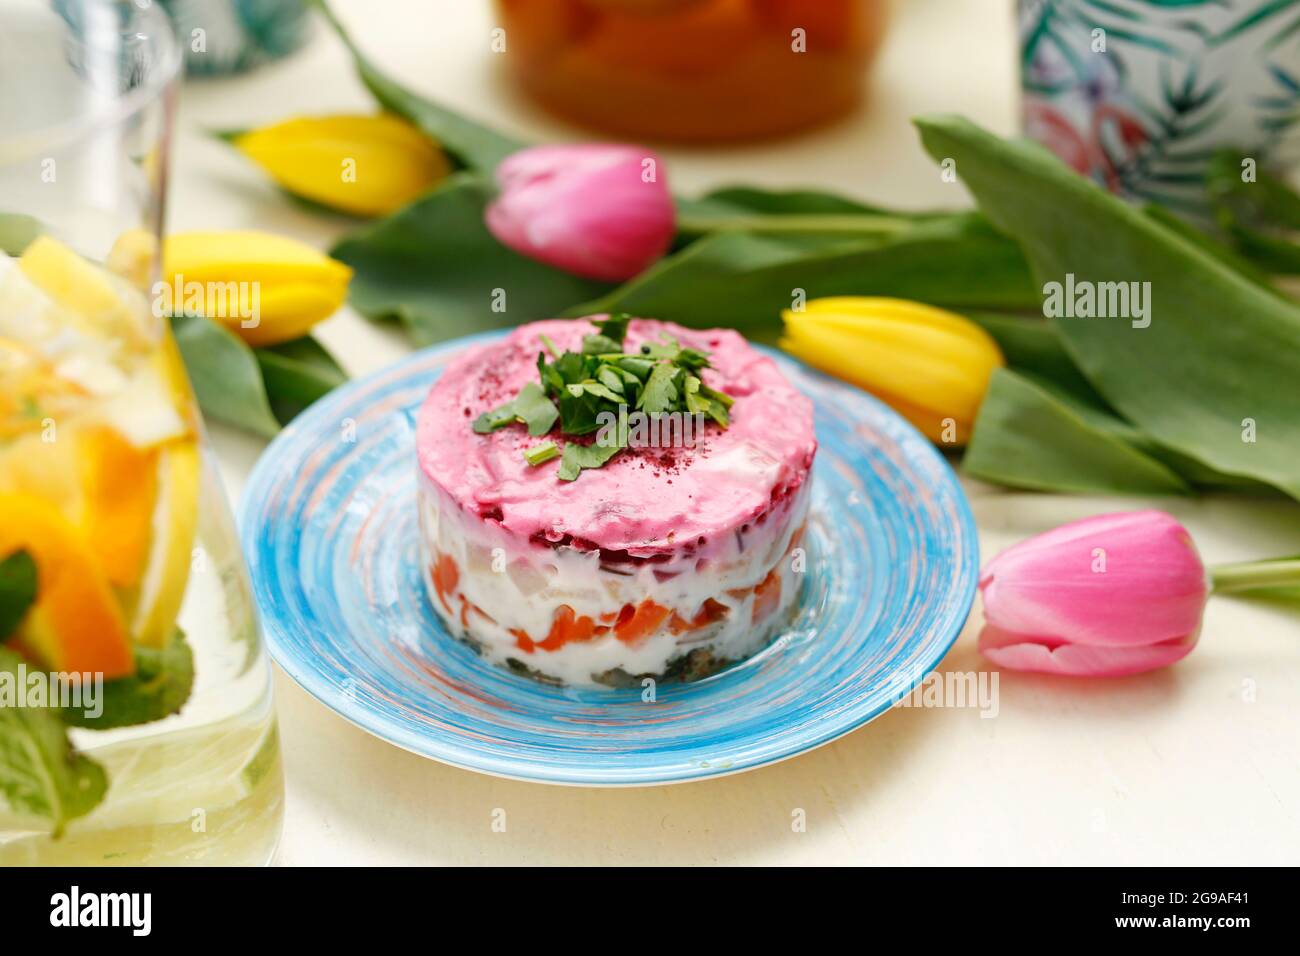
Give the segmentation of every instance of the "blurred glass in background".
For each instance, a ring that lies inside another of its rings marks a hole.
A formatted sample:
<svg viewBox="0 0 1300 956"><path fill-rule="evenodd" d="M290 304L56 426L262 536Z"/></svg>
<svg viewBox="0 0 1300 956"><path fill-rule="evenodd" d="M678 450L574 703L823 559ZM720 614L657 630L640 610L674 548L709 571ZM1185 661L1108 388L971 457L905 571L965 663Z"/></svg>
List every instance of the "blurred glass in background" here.
<svg viewBox="0 0 1300 956"><path fill-rule="evenodd" d="M292 52L302 45L307 35L309 19L306 0L160 0L175 22L179 39L184 50L186 71L192 75L222 74L243 71Z"/></svg>

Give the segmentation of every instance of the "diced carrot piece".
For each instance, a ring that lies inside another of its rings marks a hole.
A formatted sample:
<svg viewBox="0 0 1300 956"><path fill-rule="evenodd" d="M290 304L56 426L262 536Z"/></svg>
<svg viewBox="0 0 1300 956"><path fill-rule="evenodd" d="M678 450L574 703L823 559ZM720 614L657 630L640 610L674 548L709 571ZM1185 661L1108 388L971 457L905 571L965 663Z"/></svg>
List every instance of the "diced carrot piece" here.
<svg viewBox="0 0 1300 956"><path fill-rule="evenodd" d="M752 621L756 623L771 614L779 604L781 592L781 580L778 568L773 568L760 584L754 589L755 597L752 612Z"/></svg>
<svg viewBox="0 0 1300 956"><path fill-rule="evenodd" d="M578 617L570 606L562 604L556 611L548 636L536 646L544 650L556 650L568 643L586 641L595 637L595 622L591 617L585 616Z"/></svg>
<svg viewBox="0 0 1300 956"><path fill-rule="evenodd" d="M692 622L693 627L699 628L715 622L724 618L729 614L729 607L711 598L707 598Z"/></svg>
<svg viewBox="0 0 1300 956"><path fill-rule="evenodd" d="M510 629L509 633L515 637L517 649L530 654L535 650L555 651L569 643L587 641L601 634L608 632L609 628L597 626L592 617L584 616L579 617L569 605L562 605L556 610L548 635L542 641L535 641L522 629Z"/></svg>
<svg viewBox="0 0 1300 956"><path fill-rule="evenodd" d="M726 617L730 611L729 607L709 597L690 621L683 618L674 611L669 620L669 629L674 634L679 634L691 630L696 630L707 626Z"/></svg>
<svg viewBox="0 0 1300 956"><path fill-rule="evenodd" d="M623 606L615 617L614 628L617 630L631 620L636 612L636 606L629 603Z"/></svg>
<svg viewBox="0 0 1300 956"><path fill-rule="evenodd" d="M454 561L449 555L437 554L436 558L430 569L431 578L437 595L449 614L454 613L447 597L455 592L459 576L458 569Z"/></svg>
<svg viewBox="0 0 1300 956"><path fill-rule="evenodd" d="M669 608L656 604L652 599L646 599L637 606L632 614L625 619L621 614L619 623L615 625L615 634L622 642L631 643L640 640L657 630L669 616L671 612Z"/></svg>
<svg viewBox="0 0 1300 956"><path fill-rule="evenodd" d="M806 524L798 527L792 535L791 540L786 550L787 555L790 553L799 546L806 530Z"/></svg>

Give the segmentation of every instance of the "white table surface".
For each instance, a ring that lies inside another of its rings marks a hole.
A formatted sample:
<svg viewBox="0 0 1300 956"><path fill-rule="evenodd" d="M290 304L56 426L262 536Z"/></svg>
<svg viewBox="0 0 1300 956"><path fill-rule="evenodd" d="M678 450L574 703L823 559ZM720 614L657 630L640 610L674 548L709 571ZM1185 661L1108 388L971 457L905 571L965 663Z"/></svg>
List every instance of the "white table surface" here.
<svg viewBox="0 0 1300 956"><path fill-rule="evenodd" d="M843 739L775 766L703 783L604 792L518 783L454 769L402 751L351 726L276 671L277 704L286 760L287 804L279 864L811 864L872 863L1271 864L1300 862L1300 613L1277 606L1216 598L1208 609L1200 647L1172 669L1129 679L1084 681L1004 673L996 718L972 709L896 709ZM965 202L959 186L944 184L913 136L908 117L933 110L962 112L1003 133L1015 127L1015 63L1011 0L901 0L865 109L844 125L797 140L742 150L666 150L673 187L686 193L729 182L831 187L866 198L903 206ZM227 148L201 135L204 128L249 126L298 114L371 109L341 45L322 28L301 53L245 77L187 83L182 95L169 216L171 230L258 228L292 235L325 249L347 224L294 206ZM488 48L492 17L487 0L335 0L335 7L365 49L406 83L464 111L538 140L584 136L537 113L513 93ZM1162 502L1191 528L1207 562L1300 553L1300 508L1288 503L1220 500ZM984 556L1063 521L1150 502L1013 493L967 481ZM408 353L402 338L345 310L319 327L319 335L353 375L372 371ZM265 443L214 424L210 429L232 499ZM989 670L975 648L979 605L942 669ZM797 810L806 814L806 832L791 828ZM492 828L505 810L505 833Z"/></svg>

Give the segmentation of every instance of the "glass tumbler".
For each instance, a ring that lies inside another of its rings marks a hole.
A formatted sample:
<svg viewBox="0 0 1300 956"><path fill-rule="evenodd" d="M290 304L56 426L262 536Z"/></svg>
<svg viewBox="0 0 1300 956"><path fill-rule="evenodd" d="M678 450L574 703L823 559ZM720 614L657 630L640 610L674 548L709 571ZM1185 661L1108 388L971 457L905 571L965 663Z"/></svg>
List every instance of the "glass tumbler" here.
<svg viewBox="0 0 1300 956"><path fill-rule="evenodd" d="M267 662L236 537L184 368L155 288L171 117L182 57L167 16L147 0L0 0L0 574L0 864L262 864L269 861L281 830L283 783Z"/></svg>

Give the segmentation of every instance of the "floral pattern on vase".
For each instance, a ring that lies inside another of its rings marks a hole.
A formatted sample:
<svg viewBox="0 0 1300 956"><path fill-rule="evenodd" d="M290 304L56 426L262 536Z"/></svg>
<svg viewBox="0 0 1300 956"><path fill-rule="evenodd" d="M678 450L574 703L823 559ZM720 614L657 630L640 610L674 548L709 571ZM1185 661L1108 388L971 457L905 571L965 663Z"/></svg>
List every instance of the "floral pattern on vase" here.
<svg viewBox="0 0 1300 956"><path fill-rule="evenodd" d="M1282 160L1300 118L1300 4L1293 0L1019 0L1024 131L1048 147L1073 168L1129 199L1161 204L1195 217L1205 213L1202 180L1208 160L1222 147L1240 148L1262 160Z"/></svg>

